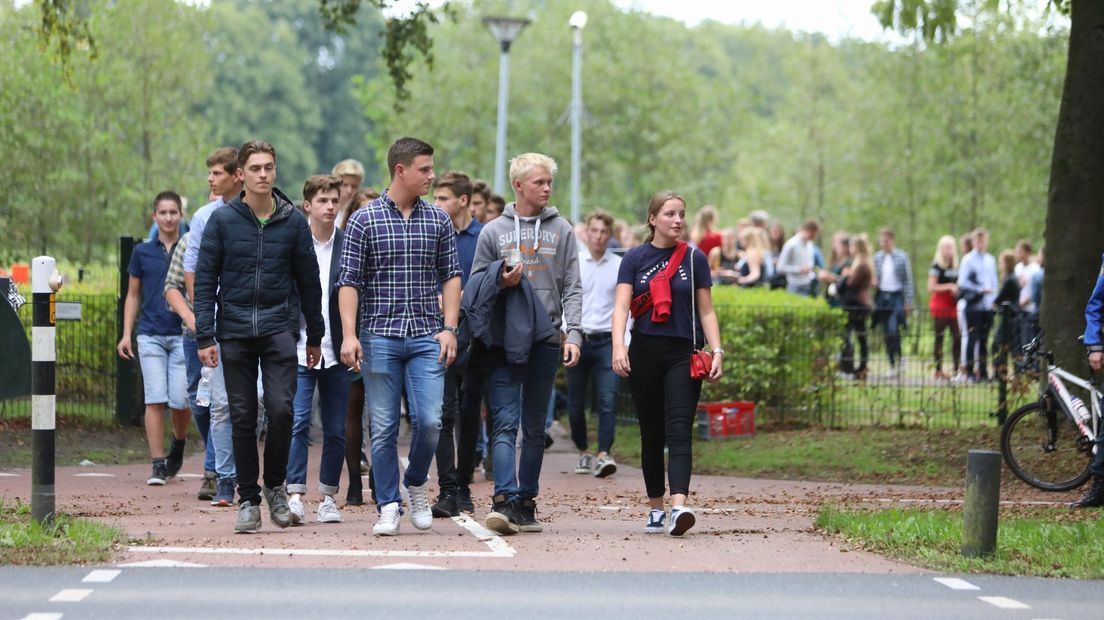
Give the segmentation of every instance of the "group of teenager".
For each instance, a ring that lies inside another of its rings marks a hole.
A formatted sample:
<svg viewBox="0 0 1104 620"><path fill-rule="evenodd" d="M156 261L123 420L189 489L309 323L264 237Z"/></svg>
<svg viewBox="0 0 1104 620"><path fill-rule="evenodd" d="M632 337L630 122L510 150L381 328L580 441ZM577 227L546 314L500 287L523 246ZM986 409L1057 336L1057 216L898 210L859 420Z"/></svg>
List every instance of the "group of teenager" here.
<svg viewBox="0 0 1104 620"><path fill-rule="evenodd" d="M618 257L607 249L614 222L600 211L586 218L587 242L580 249L572 225L549 204L557 165L548 156L528 152L511 159L509 177L515 200L501 209L462 172L435 175L432 146L416 138L401 138L388 149L389 186L378 195L360 189L364 167L350 160L305 182L300 206L276 187L276 150L263 140L215 151L207 161L212 201L197 211L181 236L182 199L172 191L159 194L153 204L155 237L136 247L131 263L119 355L133 359L135 337L144 380L146 429L153 463L149 484L162 485L181 469L190 417L206 446L200 498L222 506L239 506L234 532L258 531L263 500L273 525L282 528L307 521L307 458L315 396L323 434L315 518L323 524L342 521L336 498L344 462L349 466L349 504L361 503L361 412L367 412L373 494L379 511L373 534L395 536L406 513L417 530L432 528L433 517L476 511L471 492L484 401L490 428L486 462L495 480L484 525L501 535L542 531L537 508L550 400L560 364L567 368L573 440L580 453L576 472L604 477L617 470L611 455L616 375L627 378L641 427L641 461L649 508L644 531L682 536L697 520L686 500L689 493L692 427L702 381L720 379L724 352L710 295L711 275L707 256L684 242L686 203L676 192L658 192L648 206L646 242ZM599 420L597 459L590 455L585 413L587 382L594 382ZM404 409L411 428L405 469L398 458L399 428ZM173 441L166 456L163 442L165 407L171 409ZM431 505L427 481L435 458L439 484L436 502ZM262 460L258 452L258 419L266 422Z"/></svg>

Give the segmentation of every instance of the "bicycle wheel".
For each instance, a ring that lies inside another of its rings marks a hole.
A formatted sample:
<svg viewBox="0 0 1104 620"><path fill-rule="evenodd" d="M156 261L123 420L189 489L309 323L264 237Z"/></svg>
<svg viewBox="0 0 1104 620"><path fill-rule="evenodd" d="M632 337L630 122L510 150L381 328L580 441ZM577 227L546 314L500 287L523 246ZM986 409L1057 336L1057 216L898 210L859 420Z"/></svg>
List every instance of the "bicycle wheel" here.
<svg viewBox="0 0 1104 620"><path fill-rule="evenodd" d="M1016 476L1031 486L1047 491L1067 491L1083 485L1090 478L1091 445L1071 419L1061 411L1044 409L1042 400L1025 405L1012 413L1003 426L1001 437L1001 448L1005 461Z"/></svg>

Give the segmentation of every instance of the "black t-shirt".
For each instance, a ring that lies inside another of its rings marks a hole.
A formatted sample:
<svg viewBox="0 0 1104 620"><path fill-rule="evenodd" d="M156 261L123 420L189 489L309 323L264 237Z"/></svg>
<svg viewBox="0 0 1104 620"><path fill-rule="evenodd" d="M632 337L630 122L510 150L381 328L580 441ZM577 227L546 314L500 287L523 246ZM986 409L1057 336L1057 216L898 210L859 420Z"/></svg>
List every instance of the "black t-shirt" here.
<svg viewBox="0 0 1104 620"><path fill-rule="evenodd" d="M671 315L667 323L659 324L651 322L651 310L634 320L633 332L649 335L675 337L691 340L691 260L693 260L694 289L709 289L712 285L708 259L701 251L688 248L680 266L671 281L672 303ZM633 284L633 298L649 290L648 284L654 275L665 269L674 251L674 247L663 249L657 248L649 242L627 251L622 259L618 274L618 284ZM700 319L697 323L697 343L704 343Z"/></svg>
<svg viewBox="0 0 1104 620"><path fill-rule="evenodd" d="M958 273L957 269L953 267L949 268L944 268L938 262L933 262L929 274L931 276L935 276L937 280L937 284L941 284L956 283L958 278Z"/></svg>

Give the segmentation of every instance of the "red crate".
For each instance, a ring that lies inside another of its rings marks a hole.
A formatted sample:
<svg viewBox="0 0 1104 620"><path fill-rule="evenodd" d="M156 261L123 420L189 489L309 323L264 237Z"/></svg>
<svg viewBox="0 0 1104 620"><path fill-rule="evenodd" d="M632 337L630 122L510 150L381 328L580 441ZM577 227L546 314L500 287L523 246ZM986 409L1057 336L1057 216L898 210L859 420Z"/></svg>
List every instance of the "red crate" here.
<svg viewBox="0 0 1104 620"><path fill-rule="evenodd" d="M703 403L699 405L698 416L699 436L704 439L735 437L752 437L755 433L755 403L750 401L729 401L726 402Z"/></svg>

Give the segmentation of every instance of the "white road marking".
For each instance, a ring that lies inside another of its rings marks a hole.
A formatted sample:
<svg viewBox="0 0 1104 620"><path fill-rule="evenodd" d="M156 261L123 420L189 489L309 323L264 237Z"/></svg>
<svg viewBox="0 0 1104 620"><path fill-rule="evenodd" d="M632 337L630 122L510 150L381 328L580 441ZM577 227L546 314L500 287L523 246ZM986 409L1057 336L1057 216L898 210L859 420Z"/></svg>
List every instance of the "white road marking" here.
<svg viewBox="0 0 1104 620"><path fill-rule="evenodd" d="M235 555L248 555L261 556L266 555L291 557L296 556L327 557L398 557L421 558L479 558L512 557L512 553L508 555L493 551L435 551L316 549L249 548L175 547L157 547L133 546L127 548L127 552L136 553L170 554Z"/></svg>
<svg viewBox="0 0 1104 620"><path fill-rule="evenodd" d="M1002 609L1031 609L1028 605L1010 598L995 596L979 596L978 599Z"/></svg>
<svg viewBox="0 0 1104 620"><path fill-rule="evenodd" d="M501 537L487 529L482 525L467 515L462 513L460 516L451 518L453 521L474 535L478 539L489 547L492 551L491 557L500 557L507 558L516 556L516 551Z"/></svg>
<svg viewBox="0 0 1104 620"><path fill-rule="evenodd" d="M63 589L49 599L49 602L80 602L94 591L91 589Z"/></svg>
<svg viewBox="0 0 1104 620"><path fill-rule="evenodd" d="M120 567L132 567L171 568L207 568L207 565L179 561L167 559L157 559L130 563L119 564Z"/></svg>
<svg viewBox="0 0 1104 620"><path fill-rule="evenodd" d="M14 473L0 472L0 477L19 477L20 475L21 474Z"/></svg>
<svg viewBox="0 0 1104 620"><path fill-rule="evenodd" d="M75 477L102 478L115 477L115 474L108 473L88 472L85 473L76 473L72 475Z"/></svg>
<svg viewBox="0 0 1104 620"><path fill-rule="evenodd" d="M59 620L63 617L63 613L53 613L35 612L25 616L20 620Z"/></svg>
<svg viewBox="0 0 1104 620"><path fill-rule="evenodd" d="M398 563L394 564L389 564L371 567L372 569L379 570L447 570L446 568L437 566L427 565L412 563Z"/></svg>
<svg viewBox="0 0 1104 620"><path fill-rule="evenodd" d="M980 590L980 587L958 578L947 578L939 577L934 579L934 581L954 590Z"/></svg>
<svg viewBox="0 0 1104 620"><path fill-rule="evenodd" d="M619 512L625 507L610 505L604 506L599 506L599 511L610 512Z"/></svg>
<svg viewBox="0 0 1104 620"><path fill-rule="evenodd" d="M101 570L94 570L87 575L82 579L82 583L110 583L123 571L114 569L103 569Z"/></svg>
<svg viewBox="0 0 1104 620"><path fill-rule="evenodd" d="M185 479L199 479L205 477L201 474L187 473L177 473L174 477Z"/></svg>

